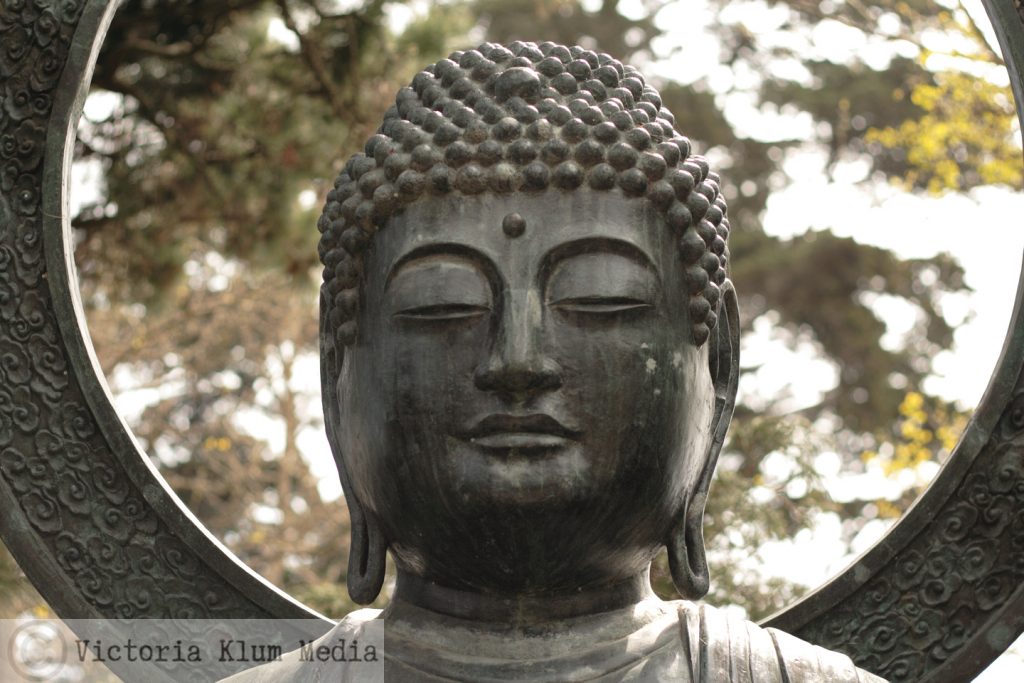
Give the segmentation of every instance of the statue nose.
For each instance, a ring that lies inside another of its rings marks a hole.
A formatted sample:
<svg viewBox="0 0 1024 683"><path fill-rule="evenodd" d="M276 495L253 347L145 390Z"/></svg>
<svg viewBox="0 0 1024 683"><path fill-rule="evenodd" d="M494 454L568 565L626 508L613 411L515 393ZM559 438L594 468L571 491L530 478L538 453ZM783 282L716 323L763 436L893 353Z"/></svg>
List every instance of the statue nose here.
<svg viewBox="0 0 1024 683"><path fill-rule="evenodd" d="M517 296L511 296L495 330L496 334L489 357L474 373L475 386L480 390L500 393L508 398L521 400L541 392L554 390L562 386L560 369L557 363L543 352L541 343L542 325L539 301L529 293L524 292Z"/></svg>
<svg viewBox="0 0 1024 683"><path fill-rule="evenodd" d="M562 384L561 376L554 362L543 358L530 359L524 358L519 361L509 361L501 359L494 359L477 370L474 377L476 386L479 390L494 392L510 398L527 398L535 394L560 388Z"/></svg>

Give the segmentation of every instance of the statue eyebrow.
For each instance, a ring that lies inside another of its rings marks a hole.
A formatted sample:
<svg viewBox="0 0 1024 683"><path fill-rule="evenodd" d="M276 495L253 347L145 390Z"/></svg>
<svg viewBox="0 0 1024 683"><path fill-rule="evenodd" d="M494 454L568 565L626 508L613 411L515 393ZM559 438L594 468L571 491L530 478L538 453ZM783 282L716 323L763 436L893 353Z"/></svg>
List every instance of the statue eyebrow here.
<svg viewBox="0 0 1024 683"><path fill-rule="evenodd" d="M547 280L556 265L561 262L580 255L600 252L609 253L627 258L651 271L660 286L661 282L661 274L659 268L648 254L638 246L628 241L612 237L593 237L585 237L560 244L553 248L545 254L538 274L542 282Z"/></svg>
<svg viewBox="0 0 1024 683"><path fill-rule="evenodd" d="M452 256L461 261L468 261L479 268L492 284L499 282L500 278L498 269L491 259L481 252L464 244L458 243L436 243L418 246L400 257L390 268L385 280L384 291L388 288L401 271L411 265L416 261L432 257L443 256Z"/></svg>

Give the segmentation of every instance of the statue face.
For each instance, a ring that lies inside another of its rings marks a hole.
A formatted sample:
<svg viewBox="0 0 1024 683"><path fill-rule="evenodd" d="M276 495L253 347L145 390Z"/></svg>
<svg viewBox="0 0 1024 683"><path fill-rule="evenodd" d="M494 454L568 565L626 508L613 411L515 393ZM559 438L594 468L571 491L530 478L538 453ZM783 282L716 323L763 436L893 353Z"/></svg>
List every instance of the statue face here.
<svg viewBox="0 0 1024 683"><path fill-rule="evenodd" d="M400 568L449 586L541 592L614 580L643 570L667 534L705 462L714 403L706 350L689 342L688 299L676 245L660 214L645 201L610 192L554 191L532 196L451 196L415 202L381 229L366 257L366 280L359 318L360 339L347 351L339 382L341 453L357 496L382 525Z"/></svg>

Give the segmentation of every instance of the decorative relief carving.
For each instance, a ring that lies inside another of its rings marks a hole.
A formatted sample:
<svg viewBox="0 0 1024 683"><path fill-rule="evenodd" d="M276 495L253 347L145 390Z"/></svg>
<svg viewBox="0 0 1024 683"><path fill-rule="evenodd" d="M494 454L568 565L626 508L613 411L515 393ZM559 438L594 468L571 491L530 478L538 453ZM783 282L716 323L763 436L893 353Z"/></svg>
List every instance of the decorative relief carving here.
<svg viewBox="0 0 1024 683"><path fill-rule="evenodd" d="M53 95L64 66L73 33L86 1L82 0L5 0L0 11L0 232L0 487L8 488L29 526L49 549L71 584L103 616L127 618L152 617L264 617L269 616L201 562L194 552L173 536L142 498L106 442L70 369L49 297L42 249L41 210L42 162Z"/></svg>
<svg viewBox="0 0 1024 683"><path fill-rule="evenodd" d="M914 541L845 604L842 610L830 612L808 625L799 635L822 646L847 652L862 666L896 682L916 680L954 656L1024 582L1024 387L1019 385L986 445L959 488Z"/></svg>
<svg viewBox="0 0 1024 683"><path fill-rule="evenodd" d="M74 586L100 615L123 618L227 616L233 618L270 616L205 564L171 532L146 503L103 438L72 372L50 301L42 249L41 186L47 124L73 33L88 0L4 0L0 12L0 498L16 501L19 510L4 510L3 515L21 515L65 574L67 586ZM1024 388L1019 388L964 483L917 538L846 602L806 625L798 635L824 646L849 652L859 665L899 682L917 680L958 654L1024 580ZM1024 3L1013 0L1023 18Z"/></svg>

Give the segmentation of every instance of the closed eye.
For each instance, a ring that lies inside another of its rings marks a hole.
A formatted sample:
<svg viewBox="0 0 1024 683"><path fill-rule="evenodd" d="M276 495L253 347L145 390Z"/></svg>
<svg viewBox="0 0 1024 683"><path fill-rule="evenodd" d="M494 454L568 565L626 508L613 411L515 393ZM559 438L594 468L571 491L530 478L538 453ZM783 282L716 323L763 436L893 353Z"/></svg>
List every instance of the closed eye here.
<svg viewBox="0 0 1024 683"><path fill-rule="evenodd" d="M549 304L562 312L588 314L614 314L632 312L638 312L653 308L653 304L648 301L627 297L605 297L594 296L590 297L577 297L562 299Z"/></svg>
<svg viewBox="0 0 1024 683"><path fill-rule="evenodd" d="M409 320L432 321L459 320L482 316L490 313L490 309L486 307L472 304L448 303L419 306L405 309L395 312L393 317Z"/></svg>

